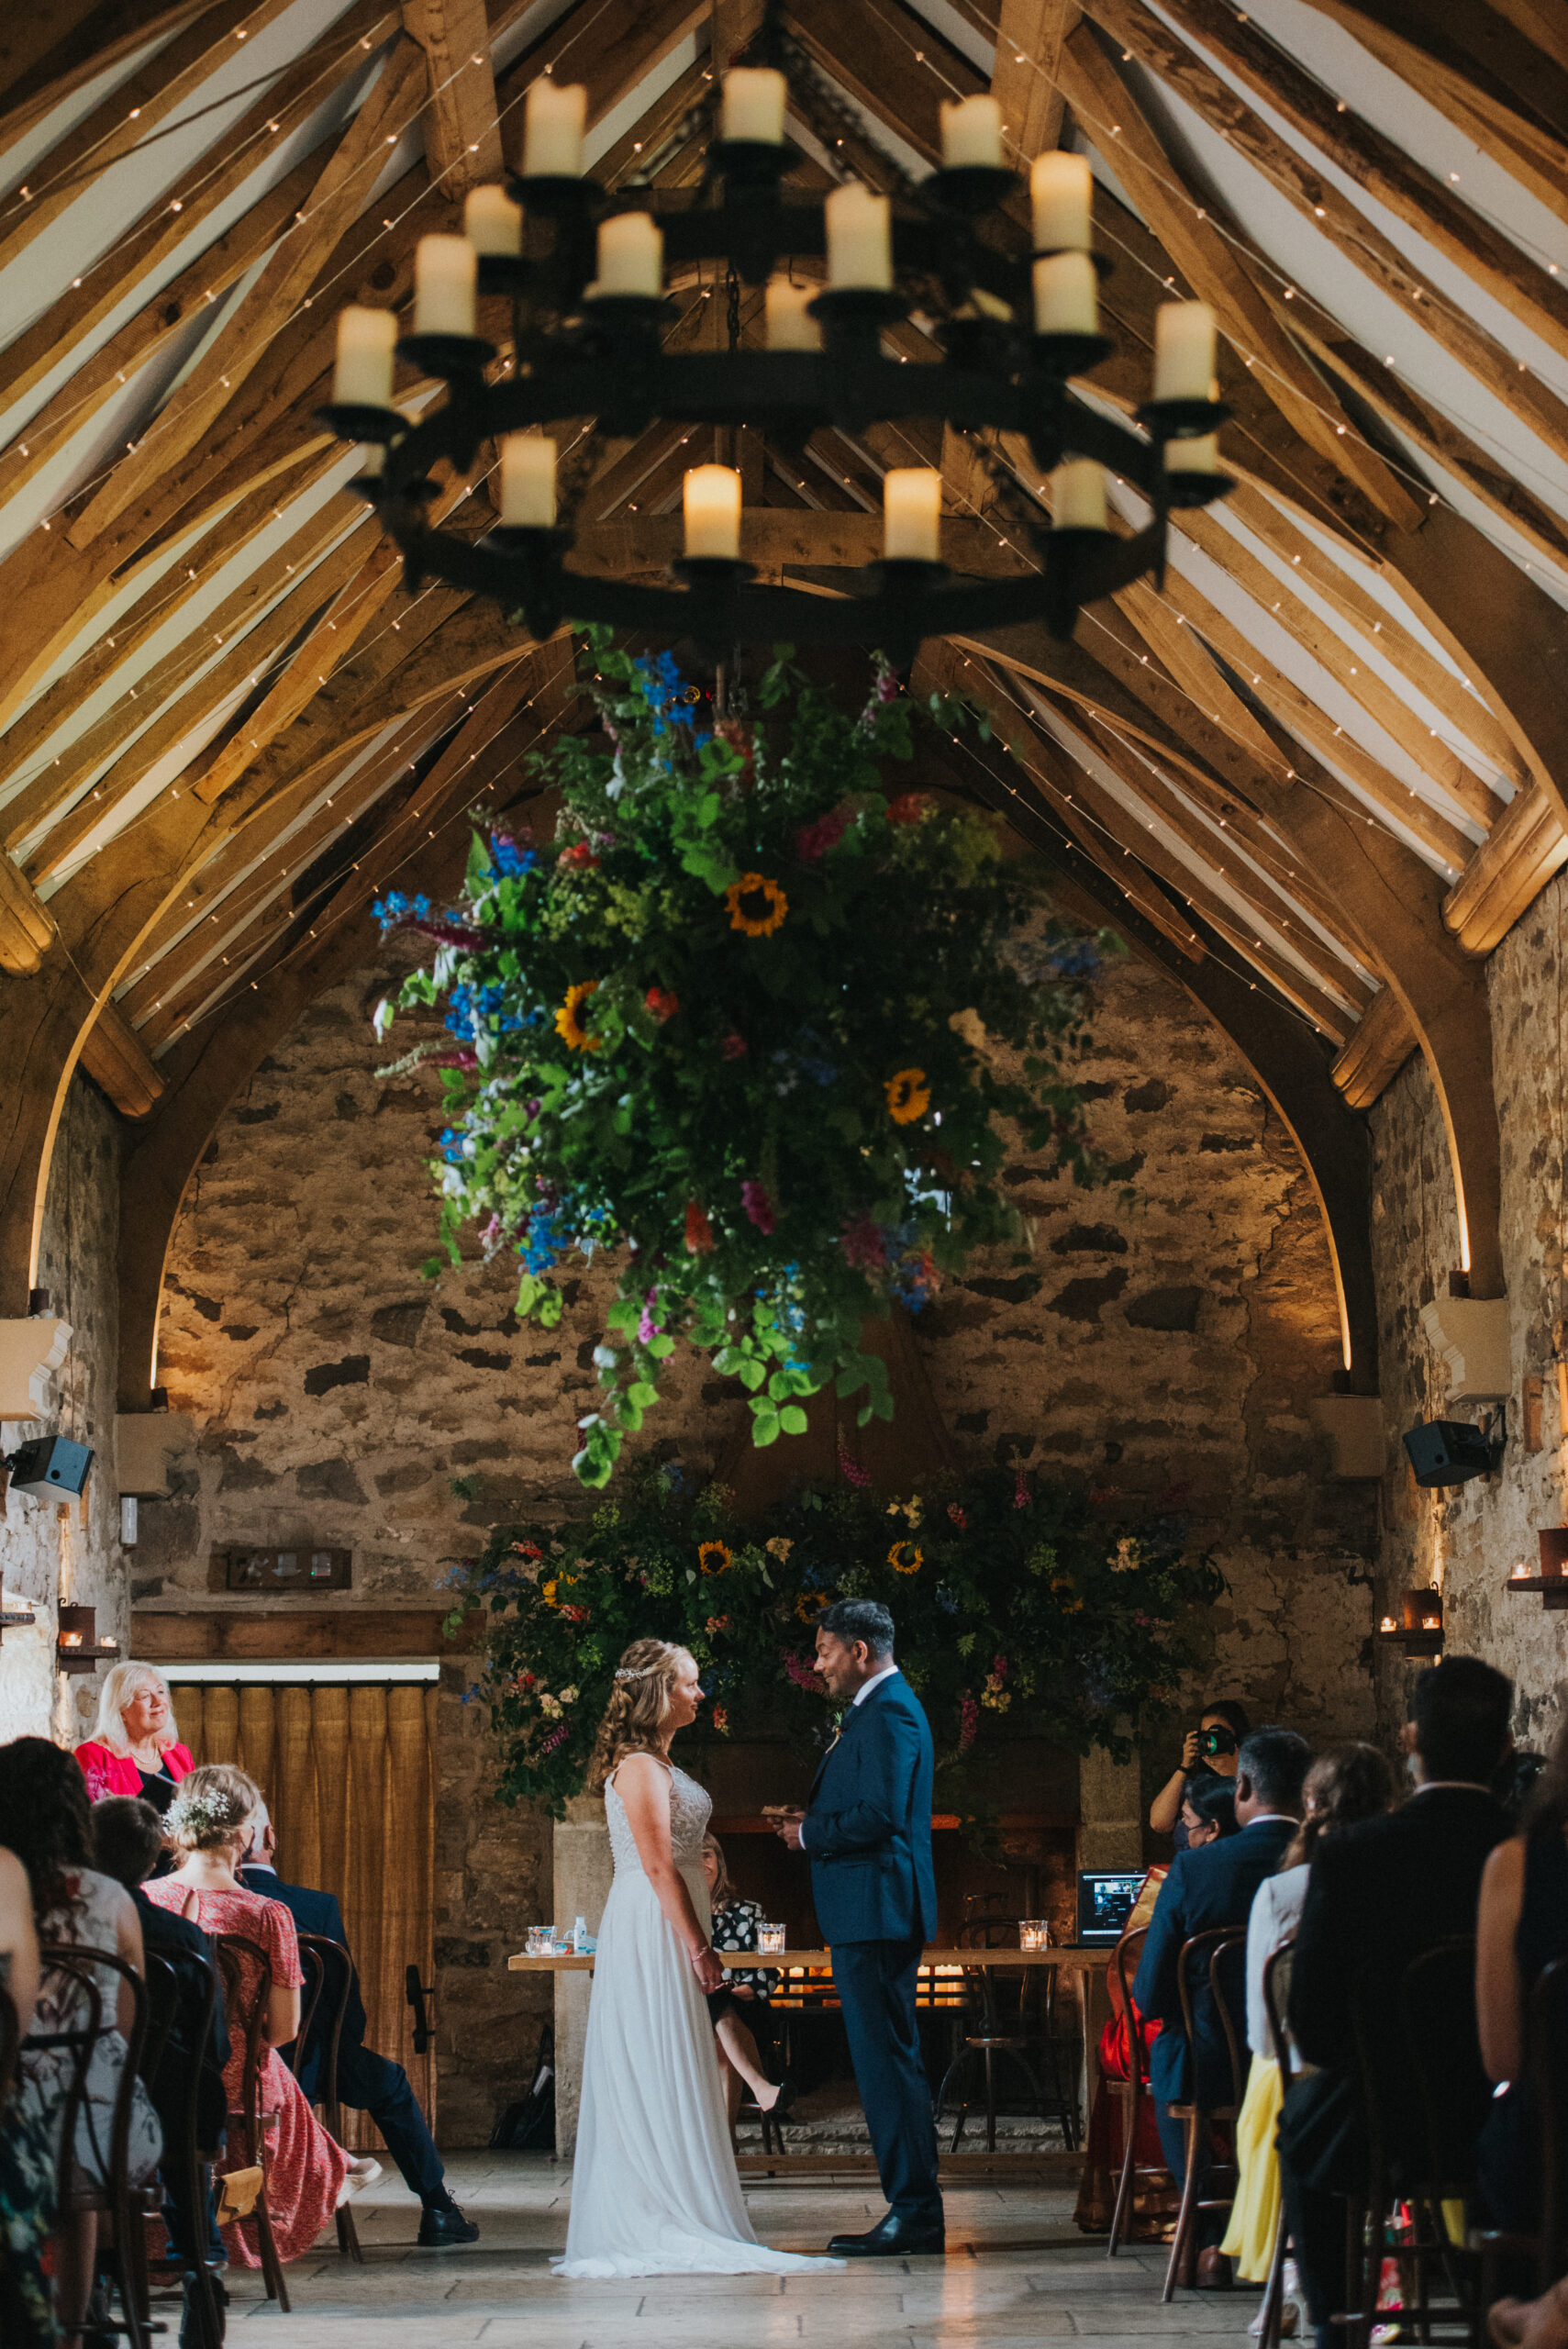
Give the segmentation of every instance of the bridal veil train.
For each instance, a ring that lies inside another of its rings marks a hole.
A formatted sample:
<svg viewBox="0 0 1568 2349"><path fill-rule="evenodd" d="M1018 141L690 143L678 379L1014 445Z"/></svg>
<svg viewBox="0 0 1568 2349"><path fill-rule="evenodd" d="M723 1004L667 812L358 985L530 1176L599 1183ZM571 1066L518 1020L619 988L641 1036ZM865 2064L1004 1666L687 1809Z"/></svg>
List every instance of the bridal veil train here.
<svg viewBox="0 0 1568 2349"><path fill-rule="evenodd" d="M757 2243L747 2215L731 2146L709 2015L693 1968L642 1865L627 1812L611 1776L604 1787L615 1875L597 1938L566 2254L553 2265L562 2277L624 2277L682 2273L790 2273L839 2267L840 2261L779 2253ZM712 1804L706 1791L671 1764L671 1835L674 1860L705 1930L710 1911L700 1852Z"/></svg>

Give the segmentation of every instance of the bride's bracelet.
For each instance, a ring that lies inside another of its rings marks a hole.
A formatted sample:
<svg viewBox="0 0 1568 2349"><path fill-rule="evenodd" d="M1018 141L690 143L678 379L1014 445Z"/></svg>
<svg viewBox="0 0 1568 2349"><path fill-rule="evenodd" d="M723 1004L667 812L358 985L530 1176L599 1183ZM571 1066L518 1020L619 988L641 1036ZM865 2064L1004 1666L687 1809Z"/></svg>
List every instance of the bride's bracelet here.
<svg viewBox="0 0 1568 2349"><path fill-rule="evenodd" d="M705 1958L712 1954L712 1945L710 1941L695 1952L688 1952L688 1958L694 1968L699 1966Z"/></svg>

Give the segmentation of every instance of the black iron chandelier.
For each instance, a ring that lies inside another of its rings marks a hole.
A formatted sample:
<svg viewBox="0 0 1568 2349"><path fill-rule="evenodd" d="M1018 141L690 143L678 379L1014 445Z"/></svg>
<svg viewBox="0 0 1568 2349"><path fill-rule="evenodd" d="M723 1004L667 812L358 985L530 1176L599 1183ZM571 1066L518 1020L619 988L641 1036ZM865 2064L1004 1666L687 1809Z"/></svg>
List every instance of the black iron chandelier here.
<svg viewBox="0 0 1568 2349"><path fill-rule="evenodd" d="M410 585L430 576L493 598L541 642L567 618L722 646L771 640L864 642L906 665L923 639L1039 621L1068 639L1081 606L1163 566L1169 512L1212 502L1233 485L1218 466L1214 316L1201 302L1169 302L1158 309L1153 393L1132 428L1089 406L1069 386L1113 348L1098 328L1097 284L1109 266L1090 250L1090 170L1084 157L1051 150L1023 177L1005 166L998 102L984 95L942 107L944 165L894 202L852 180L818 197L784 186L799 151L784 139L785 102L836 103L771 9L746 64L724 74L700 186L673 195L605 191L582 168L586 92L542 77L527 91L522 172L468 196L463 236L427 236L417 248L414 330L399 339L392 312L353 306L340 316L329 429L365 451L358 484L401 550ZM741 551L740 473L730 466L696 465L684 475L685 550L667 586L575 572L550 425L588 416L605 436L636 437L656 421L756 429L797 462L813 432L921 417L968 431L1019 434L1051 483L1052 520L1026 526L1037 568L1004 578L955 575L940 561L940 475L933 467L896 467L885 475L884 557L847 578L844 596L760 583ZM666 273L709 266L765 290L766 349L739 349L733 300L729 350L673 352L662 347L676 307L664 293ZM485 441L500 452L499 523L475 542L426 520L438 462L466 473ZM395 358L445 384L446 398L414 424L393 403ZM1146 528L1124 539L1108 528L1104 468L1134 484L1152 510ZM496 347L475 331L477 293L510 296L514 358L496 377ZM998 213L1027 189L1034 232L1032 257L1018 259L993 239ZM936 322L937 362L887 354L883 339L917 312ZM826 263L826 284L794 283L795 261Z"/></svg>

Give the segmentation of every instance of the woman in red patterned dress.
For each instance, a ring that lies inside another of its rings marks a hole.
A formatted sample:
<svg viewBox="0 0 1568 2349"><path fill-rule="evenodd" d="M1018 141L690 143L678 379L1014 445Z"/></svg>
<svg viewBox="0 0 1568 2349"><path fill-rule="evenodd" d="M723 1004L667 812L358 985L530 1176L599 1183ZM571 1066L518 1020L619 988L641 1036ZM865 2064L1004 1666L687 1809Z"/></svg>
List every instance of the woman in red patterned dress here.
<svg viewBox="0 0 1568 2349"><path fill-rule="evenodd" d="M183 1859L176 1873L144 1884L146 1897L177 1914L192 1918L206 1932L241 1934L268 1951L272 1971L267 2050L259 2095L260 2109L280 2114L267 2136L266 2196L279 2257L286 2262L306 2253L338 2206L381 2174L378 2162L352 2157L321 2127L278 2050L293 2043L299 2030L302 1976L295 1922L285 1906L250 1891L239 1883L235 1871L249 1844L250 1820L261 1799L248 1776L229 1765L211 1765L193 1771L183 1782L165 1821L169 1838ZM243 2082L244 2033L239 2018L230 2010L230 2055L225 2076L230 2107L237 2110ZM223 2228L231 2256L245 2266L261 2265L255 2221L246 2220ZM245 2149L232 2140L227 2166L240 2167Z"/></svg>

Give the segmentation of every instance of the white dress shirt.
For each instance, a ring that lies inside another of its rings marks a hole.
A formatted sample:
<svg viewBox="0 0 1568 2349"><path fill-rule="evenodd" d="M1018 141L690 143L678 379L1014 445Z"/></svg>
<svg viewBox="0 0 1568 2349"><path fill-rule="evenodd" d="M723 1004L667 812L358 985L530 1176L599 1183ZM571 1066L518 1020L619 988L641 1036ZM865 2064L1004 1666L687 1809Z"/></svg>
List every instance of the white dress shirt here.
<svg viewBox="0 0 1568 2349"><path fill-rule="evenodd" d="M887 1678L896 1674L898 1668L895 1663L889 1663L867 1679L852 1700L851 1709L860 1706L878 1685Z"/></svg>

